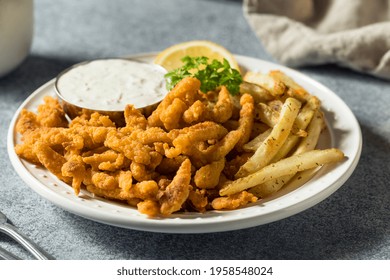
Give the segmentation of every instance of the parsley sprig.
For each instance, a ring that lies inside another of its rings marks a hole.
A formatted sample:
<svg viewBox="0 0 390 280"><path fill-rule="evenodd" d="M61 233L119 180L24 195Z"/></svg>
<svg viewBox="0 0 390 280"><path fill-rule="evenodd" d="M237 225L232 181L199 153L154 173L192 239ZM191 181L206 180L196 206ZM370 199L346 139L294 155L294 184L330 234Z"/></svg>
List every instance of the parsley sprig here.
<svg viewBox="0 0 390 280"><path fill-rule="evenodd" d="M225 59L221 62L215 59L209 63L209 59L206 57L194 57L186 56L182 58L183 66L168 72L165 76L167 88L169 91L181 80L186 77L194 77L200 80L201 84L201 91L206 93L217 88L217 87L222 85L226 86L229 91L232 95L238 94L240 86L243 80L241 75L238 70L231 68L229 62Z"/></svg>

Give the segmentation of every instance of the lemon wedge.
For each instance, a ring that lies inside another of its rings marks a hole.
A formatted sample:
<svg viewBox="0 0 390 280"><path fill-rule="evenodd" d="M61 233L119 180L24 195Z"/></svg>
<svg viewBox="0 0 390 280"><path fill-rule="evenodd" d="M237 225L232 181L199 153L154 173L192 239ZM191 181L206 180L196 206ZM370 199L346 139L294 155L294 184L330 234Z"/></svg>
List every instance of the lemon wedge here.
<svg viewBox="0 0 390 280"><path fill-rule="evenodd" d="M169 71L181 67L183 64L181 59L186 56L203 56L207 57L211 60L215 59L222 62L224 57L228 61L231 67L235 69L240 70L237 62L232 53L231 53L225 48L215 43L210 41L200 40L195 40L176 44L164 50L158 54L153 62L160 65Z"/></svg>

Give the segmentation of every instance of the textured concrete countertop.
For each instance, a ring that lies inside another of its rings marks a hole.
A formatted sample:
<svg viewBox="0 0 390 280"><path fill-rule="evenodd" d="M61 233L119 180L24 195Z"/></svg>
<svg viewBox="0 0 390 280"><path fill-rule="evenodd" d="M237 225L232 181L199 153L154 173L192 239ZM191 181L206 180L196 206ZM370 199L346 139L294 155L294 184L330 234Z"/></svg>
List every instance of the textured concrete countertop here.
<svg viewBox="0 0 390 280"><path fill-rule="evenodd" d="M161 1L143 0L126 0L108 1L101 0L67 1L35 0L35 33L31 54L17 70L0 80L0 208L17 227L58 259L390 259L390 193L389 189L390 173L390 86L389 82L330 65L318 67L298 69L336 92L352 110L360 123L363 135L363 149L360 162L350 179L335 193L317 205L299 214L270 224L237 231L207 234L163 234L130 230L106 225L85 219L61 209L32 191L14 171L7 154L6 137L10 121L18 107L35 89L58 74L63 69L82 60L158 51L179 42L197 39L204 39L214 41L226 47L234 53L272 61L271 57L266 53L243 17L240 1L170 0ZM24 258L32 257L5 235L0 234L0 246Z"/></svg>

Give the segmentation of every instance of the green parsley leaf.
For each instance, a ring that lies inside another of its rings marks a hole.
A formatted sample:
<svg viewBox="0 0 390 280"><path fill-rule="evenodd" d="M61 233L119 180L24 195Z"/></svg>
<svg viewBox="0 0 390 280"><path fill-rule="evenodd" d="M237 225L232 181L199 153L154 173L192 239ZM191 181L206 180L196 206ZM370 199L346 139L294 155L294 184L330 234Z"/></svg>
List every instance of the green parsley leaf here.
<svg viewBox="0 0 390 280"><path fill-rule="evenodd" d="M243 80L241 75L238 70L231 68L229 62L225 59L221 62L214 59L209 64L209 59L206 57L194 57L186 56L182 58L183 66L168 72L165 76L167 89L170 90L185 77L194 77L200 80L201 84L201 91L206 93L217 88L217 87L222 85L226 86L229 91L232 95L238 94L240 86Z"/></svg>

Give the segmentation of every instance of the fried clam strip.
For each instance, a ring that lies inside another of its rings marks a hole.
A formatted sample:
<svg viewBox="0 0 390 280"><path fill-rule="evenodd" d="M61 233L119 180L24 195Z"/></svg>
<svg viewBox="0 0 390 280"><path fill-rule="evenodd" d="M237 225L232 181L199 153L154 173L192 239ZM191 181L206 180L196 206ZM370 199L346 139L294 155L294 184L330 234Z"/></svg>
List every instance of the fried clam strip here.
<svg viewBox="0 0 390 280"><path fill-rule="evenodd" d="M129 104L125 107L124 116L125 116L126 128L129 129L137 128L145 130L147 126L147 121L144 115L142 115L140 111L136 109L133 105Z"/></svg>
<svg viewBox="0 0 390 280"><path fill-rule="evenodd" d="M85 156L82 158L83 162L87 164L92 167L93 170L112 171L118 170L130 165L130 161L126 158L125 158L123 154L116 152L112 150L106 150L101 153L97 152L95 152L91 155L89 156Z"/></svg>
<svg viewBox="0 0 390 280"><path fill-rule="evenodd" d="M104 145L109 148L120 153L122 153L129 159L138 163L146 165L150 164L151 159L150 152L154 149L151 147L143 144L133 138L132 134L125 134L121 132L115 130L109 132L105 140Z"/></svg>
<svg viewBox="0 0 390 280"><path fill-rule="evenodd" d="M26 109L23 109L20 114L19 118L16 124L16 131L22 135L26 133L26 132L30 132L40 127L41 127L41 125L37 119L37 115L35 113L31 112Z"/></svg>
<svg viewBox="0 0 390 280"><path fill-rule="evenodd" d="M243 132L239 130L235 130L231 131L223 138L214 145L210 146L207 150L204 151L205 157L208 163L209 162L217 161L219 160L226 156L236 145L239 140L242 136Z"/></svg>
<svg viewBox="0 0 390 280"><path fill-rule="evenodd" d="M163 127L168 129L178 128L179 122L181 119L181 117L184 112L182 104L184 102L188 108L192 104L199 98L200 83L199 79L188 77L180 81L167 95L164 99L147 119L149 127ZM173 107L169 108L177 98L180 100L175 103ZM180 111L174 110L175 108Z"/></svg>
<svg viewBox="0 0 390 280"><path fill-rule="evenodd" d="M241 97L240 102L241 106L239 124L238 130L242 131L242 135L238 142L237 141L236 147L239 151L242 147L242 146L248 142L250 138L254 122L254 100L252 96L248 94L243 94Z"/></svg>
<svg viewBox="0 0 390 280"><path fill-rule="evenodd" d="M169 215L174 212L180 210L183 204L187 200L191 188L190 184L191 176L191 163L189 159L186 159L181 165L172 181L166 188L159 196L160 209L160 213L164 215Z"/></svg>
<svg viewBox="0 0 390 280"><path fill-rule="evenodd" d="M222 158L221 160L213 162L207 165L203 166L195 172L194 179L195 184L198 188L207 189L216 187L219 183L220 175L225 166L225 158Z"/></svg>
<svg viewBox="0 0 390 280"><path fill-rule="evenodd" d="M174 147L170 148L166 145L165 153L166 157L171 158L177 157L179 155L183 155L188 156L196 167L198 168L209 163L220 160L228 154L235 146L242 136L243 132L239 130L234 130L227 133L227 131L223 126L213 122L204 122L176 131L171 131L170 133L172 137L176 137L172 142ZM210 141L211 139L211 143L207 143Z"/></svg>
<svg viewBox="0 0 390 280"><path fill-rule="evenodd" d="M130 165L130 169L135 179L140 182L143 181L150 180L154 179L160 175L155 171L155 164L144 165L133 161ZM159 153L155 152L151 152L150 154L152 159L152 163L155 160L157 165L161 162L162 158L162 157ZM154 159L153 156L157 156Z"/></svg>
<svg viewBox="0 0 390 280"><path fill-rule="evenodd" d="M169 106L164 110L160 113L160 119L164 125L165 129L170 130L179 128L181 123L181 117L186 110L188 109L188 104L187 106L186 102L179 98L175 98Z"/></svg>
<svg viewBox="0 0 390 280"><path fill-rule="evenodd" d="M36 164L41 164L33 148L35 143L42 140L45 144L52 143L56 150L62 149L62 142L69 142L69 137L67 137L62 133L64 130L63 126L68 125L64 123L64 115L60 108L58 108L59 105L57 101L51 97L45 97L44 100L45 103L38 106L38 114L23 109L20 114L19 118L16 125L16 131L22 135L22 143L15 146L15 152L21 157ZM56 125L62 126L58 128L53 128Z"/></svg>
<svg viewBox="0 0 390 280"><path fill-rule="evenodd" d="M65 114L59 104L57 100L47 95L44 99L44 104L38 105L38 114L23 109L20 114L16 127L17 132L23 135L27 132L33 131L39 128L64 127L64 128L68 126L68 122L66 121Z"/></svg>
<svg viewBox="0 0 390 280"><path fill-rule="evenodd" d="M135 129L131 132L131 136L130 137L144 145L154 145L154 143L161 143L159 142L171 144L172 143L171 136L161 128L159 127L150 127L145 130L139 129Z"/></svg>
<svg viewBox="0 0 390 280"><path fill-rule="evenodd" d="M212 208L216 210L223 210L221 209L233 210L238 208L244 206L249 203L253 203L257 201L258 199L256 196L246 191L242 191L238 193L237 193L224 197L219 197L214 199L211 203Z"/></svg>
<svg viewBox="0 0 390 280"><path fill-rule="evenodd" d="M65 113L63 109L59 103L58 100L50 96L45 96L44 99L44 104L39 105L38 107L38 111L37 120L40 124L41 126L46 127L66 127L68 126L68 122L65 116Z"/></svg>
<svg viewBox="0 0 390 280"><path fill-rule="evenodd" d="M322 129L323 123L323 119L321 111L316 111L314 116L311 121L307 129L308 134L307 137L303 138L294 152L293 155L297 155L312 150L316 147ZM279 190L288 182L294 177L295 173L288 175L279 177L279 178L271 180L259 185L252 188L249 191L259 197L264 197L274 193ZM309 179L310 178L309 174L313 175L314 174L311 169L304 171L306 175L295 178L304 184L303 178ZM274 161L280 160L279 158Z"/></svg>
<svg viewBox="0 0 390 280"><path fill-rule="evenodd" d="M17 155L27 160L36 164L40 164L40 161L34 151L34 144L38 142L43 143L55 149L56 152L63 154L63 143L71 143L71 138L65 132L66 128L53 128L42 127L32 130L25 130L22 137L23 143L15 145L15 151Z"/></svg>
<svg viewBox="0 0 390 280"><path fill-rule="evenodd" d="M213 121L217 123L223 123L230 119L233 113L233 105L230 94L225 86L221 86L221 87L218 93L218 98L216 104L213 106L211 108L207 99L203 102L200 100L195 101L183 114L183 119L186 123L190 124L207 121Z"/></svg>
<svg viewBox="0 0 390 280"><path fill-rule="evenodd" d="M258 185L270 180L284 176L294 174L298 172L317 167L325 164L338 162L344 159L344 155L340 150L333 148L329 149L308 151L302 154L294 155L271 164L245 177L236 180L224 186L218 193L222 196L231 195Z"/></svg>
<svg viewBox="0 0 390 280"><path fill-rule="evenodd" d="M156 182L152 180L140 182L133 185L132 175L130 171L118 171L120 172L113 173L95 172L92 177L91 184L86 185L87 190L99 196L111 199L127 201L131 205L135 206L143 200L155 200L158 192L158 186Z"/></svg>
<svg viewBox="0 0 390 280"><path fill-rule="evenodd" d="M72 186L76 195L78 195L80 191L83 182L87 173L86 172L86 165L83 160L83 158L79 155L73 155L62 165L61 170L62 175L68 177L72 178Z"/></svg>
<svg viewBox="0 0 390 280"><path fill-rule="evenodd" d="M39 141L34 144L33 151L36 155L42 165L52 173L64 182L69 183L71 182L71 178L66 176L63 176L62 173L61 169L62 167L67 161L64 156L63 156L55 151L47 144L41 141Z"/></svg>
<svg viewBox="0 0 390 280"><path fill-rule="evenodd" d="M281 110L280 120L273 128L269 136L264 140L251 158L243 165L241 167L237 173L235 178L240 178L252 173L266 166L282 146L290 133L292 126L299 111L301 104L299 101L293 98L287 98Z"/></svg>
<svg viewBox="0 0 390 280"><path fill-rule="evenodd" d="M99 114L101 113L94 112L94 113L86 115L82 115L73 119L70 123L69 126L70 128L81 127L115 127L115 123L111 121L111 119L107 116Z"/></svg>
<svg viewBox="0 0 390 280"><path fill-rule="evenodd" d="M192 189L189 194L188 199L187 201L191 203L190 204L191 209L195 209L199 212L203 212L202 213L206 211L206 207L208 206L209 202L207 194L207 191L204 189Z"/></svg>
<svg viewBox="0 0 390 280"><path fill-rule="evenodd" d="M103 146L105 140L109 132L115 132L116 130L115 124L111 121L109 117L95 112L89 115L84 115L73 119L69 125L70 129L66 131L71 136L73 144L77 140L75 139L80 138L80 143L82 140L82 145L81 149L95 149L99 147Z"/></svg>
<svg viewBox="0 0 390 280"><path fill-rule="evenodd" d="M216 139L218 140L225 136L228 132L223 126L213 122L207 121L200 123L196 124L190 127L186 127L182 129L178 130L171 131L169 134L172 140L172 143L174 147L166 149L165 154L168 158L172 158L176 157L181 154L191 156L195 155L200 153L199 149L193 144L196 143L203 142L212 139Z"/></svg>

